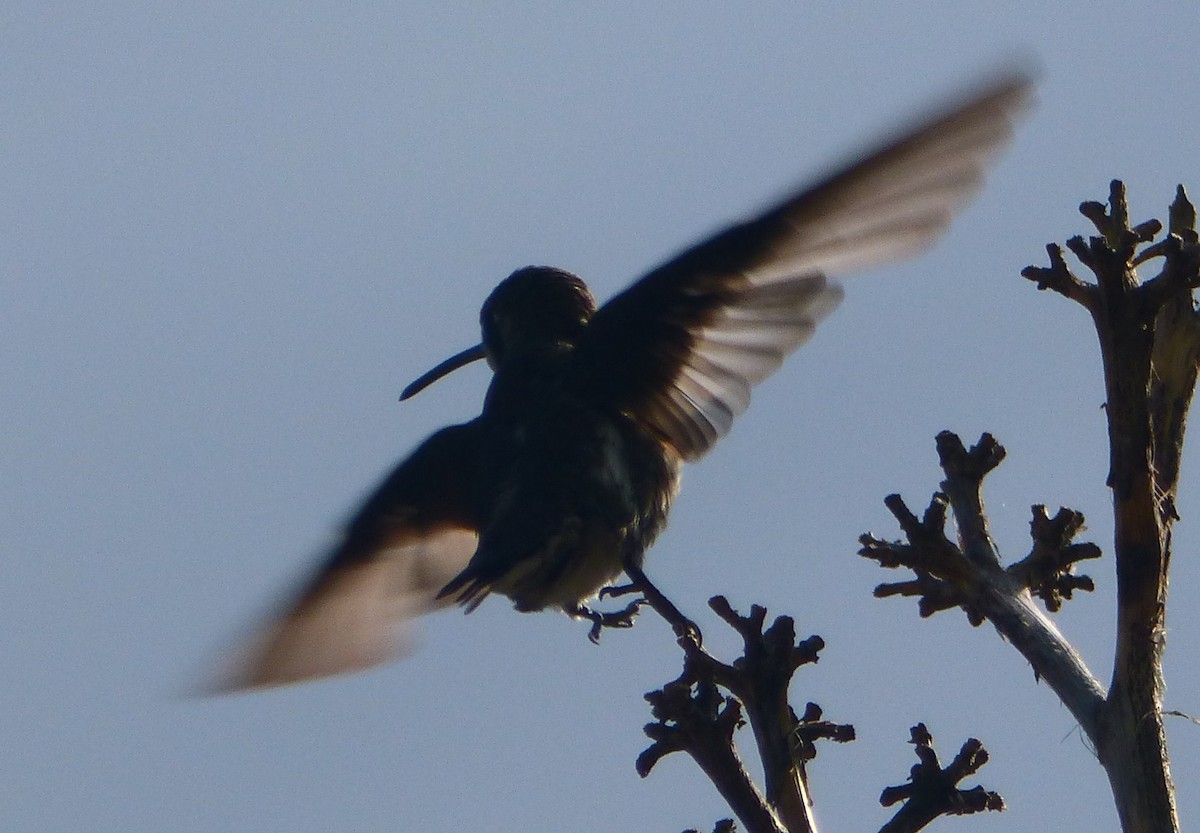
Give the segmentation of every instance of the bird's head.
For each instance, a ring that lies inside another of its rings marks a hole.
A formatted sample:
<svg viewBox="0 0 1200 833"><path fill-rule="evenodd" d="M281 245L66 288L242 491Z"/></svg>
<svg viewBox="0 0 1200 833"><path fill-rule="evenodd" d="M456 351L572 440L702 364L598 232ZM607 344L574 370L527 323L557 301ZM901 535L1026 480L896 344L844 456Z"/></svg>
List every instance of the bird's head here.
<svg viewBox="0 0 1200 833"><path fill-rule="evenodd" d="M596 309L594 299L584 282L574 274L554 267L529 266L517 270L495 288L484 303L480 316L482 342L446 360L409 385L400 396L402 400L409 398L452 371L485 357L492 368L496 369L514 356L560 347L574 347Z"/></svg>
<svg viewBox="0 0 1200 833"><path fill-rule="evenodd" d="M497 286L483 305L480 318L483 346L490 365L494 368L505 362L507 358L531 350L535 351L554 346L573 346L581 336L596 308L593 297L583 281L572 273L551 267L530 266L516 271Z"/></svg>

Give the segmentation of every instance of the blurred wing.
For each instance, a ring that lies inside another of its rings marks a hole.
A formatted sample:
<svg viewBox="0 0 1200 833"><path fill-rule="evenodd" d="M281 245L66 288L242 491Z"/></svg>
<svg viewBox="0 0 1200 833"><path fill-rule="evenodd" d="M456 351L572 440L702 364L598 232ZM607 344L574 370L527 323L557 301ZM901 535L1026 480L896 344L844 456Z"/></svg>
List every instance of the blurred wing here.
<svg viewBox="0 0 1200 833"><path fill-rule="evenodd" d="M751 387L774 371L786 356L810 338L818 322L841 302L842 292L828 277L911 256L932 244L946 229L953 213L981 187L985 163L1010 140L1014 120L1032 97L1029 79L1017 77L992 85L807 190L798 193L758 217L729 228L667 262L604 305L592 319L578 347L580 385L658 432L688 460L699 458L728 432L734 418L748 407Z"/></svg>
<svg viewBox="0 0 1200 833"><path fill-rule="evenodd" d="M368 668L398 657L403 646L402 633L404 622L449 603L436 600L437 592L466 566L477 546L477 527L470 508L479 452L480 432L478 421L441 430L428 439L385 480L349 523L343 539L299 594L277 615L269 618L228 661L211 690L218 692L285 684Z"/></svg>

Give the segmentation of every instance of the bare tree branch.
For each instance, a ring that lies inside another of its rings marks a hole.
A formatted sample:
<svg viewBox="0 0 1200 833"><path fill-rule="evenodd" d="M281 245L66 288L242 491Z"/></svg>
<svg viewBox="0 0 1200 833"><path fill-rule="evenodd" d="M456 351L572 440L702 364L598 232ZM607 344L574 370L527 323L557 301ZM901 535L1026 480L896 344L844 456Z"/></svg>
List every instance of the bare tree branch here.
<svg viewBox="0 0 1200 833"><path fill-rule="evenodd" d="M862 536L860 554L888 567L905 566L917 573L917 583L877 587L876 595L921 595L921 616L954 606L962 608L974 626L988 619L999 633L1027 658L1039 678L1044 678L1088 733L1097 729L1104 698L1103 688L1067 640L1033 602L1027 582L1029 564L1017 569L1004 570L988 528L981 490L983 477L1004 458L1004 449L987 433L969 451L951 432L941 432L936 442L946 479L941 484L944 493L935 495L924 520L918 522L896 495L884 499L908 537L908 543L882 541L870 535ZM953 508L960 544L952 543L945 535L945 507Z"/></svg>
<svg viewBox="0 0 1200 833"><path fill-rule="evenodd" d="M1049 517L1044 506L1039 504L1032 507L1033 517L1030 524L1033 547L1029 555L1006 568L1009 575L1043 601L1049 611L1058 612L1064 600L1071 599L1075 590L1093 591L1094 583L1090 577L1073 573L1077 561L1100 558L1102 554L1098 546L1091 543L1072 543L1073 536L1083 528L1084 516L1080 513L1061 506L1054 519Z"/></svg>
<svg viewBox="0 0 1200 833"><path fill-rule="evenodd" d="M1190 290L1200 284L1200 246L1196 245L1195 212L1181 186L1171 207L1168 238L1137 255L1137 245L1149 242L1162 225L1153 220L1131 227L1124 185L1115 179L1111 184L1108 208L1091 202L1080 208L1103 235L1091 238L1085 265L1094 273L1101 302L1089 308L1099 337L1105 376L1110 453L1109 484L1113 490L1118 611L1117 638L1113 675L1098 733L1092 737L1112 785L1123 828L1128 831L1178 830L1163 724L1161 666L1172 524L1176 518L1175 495L1187 411L1193 396L1200 345L1199 327ZM1158 256L1165 261L1161 274L1140 283L1136 266Z"/></svg>
<svg viewBox="0 0 1200 833"><path fill-rule="evenodd" d="M657 722L645 725L644 731L654 742L638 758L636 763L638 774L645 778L657 762L672 752L685 751L694 759L750 833L789 833L758 790L742 764L733 739L734 732L742 723L740 704L734 698L722 696L713 682L694 679L692 671L686 668L683 677L646 696Z"/></svg>
<svg viewBox="0 0 1200 833"><path fill-rule="evenodd" d="M1073 274L1059 246L1047 246L1050 266L1025 268L1023 276L1084 306L1094 321L1103 359L1110 454L1108 482L1113 494L1118 612L1113 677L1106 693L1055 626L1032 604L1032 592L1053 612L1076 590L1093 588L1090 577L1074 575L1074 564L1100 555L1094 544L1072 542L1083 523L1083 515L1063 508L1051 519L1042 506L1034 506L1029 556L1004 570L988 529L981 493L982 477L1003 458L1003 449L986 433L970 451L952 434L943 431L936 444L946 478L920 522L896 495L884 499L909 540L905 544L863 535L861 553L886 567L909 566L916 580L880 586L875 595L918 595L922 615L959 606L976 626L985 618L1022 654L1069 708L1093 744L1108 775L1124 831L1134 833L1179 830L1163 726L1161 669L1171 538L1183 437L1200 365L1200 321L1191 293L1200 283L1200 243L1195 228L1196 212L1181 185L1170 209L1167 237L1153 243L1163 224L1153 219L1132 226L1123 183L1113 180L1107 205L1088 201L1079 207L1100 234L1068 239L1065 245L1095 277L1094 285ZM1145 282L1139 279L1137 266L1161 258L1163 271ZM946 507L953 509L959 543L951 543L945 532Z"/></svg>
<svg viewBox="0 0 1200 833"><path fill-rule="evenodd" d="M788 704L788 691L795 670L816 660L825 643L817 636L797 641L793 619L782 615L766 628L766 609L755 604L747 616L739 615L722 596L709 600L712 610L743 637L743 654L731 664L721 662L702 648L698 634L678 641L684 652L684 671L679 678L658 691L648 694L657 721L645 728L654 743L638 758L638 770L644 777L662 756L683 750L693 757L720 791L743 824L752 833L779 828L794 833L817 831L805 765L816 756L816 740L853 741L854 727L825 721L819 706L809 703L802 718ZM766 795L759 793L738 757L733 739L735 730L743 725L743 714L749 721L764 774ZM687 621L672 602L662 608L669 622ZM661 592L647 603L658 612L662 596ZM719 689L731 692L724 698Z"/></svg>
<svg viewBox="0 0 1200 833"><path fill-rule="evenodd" d="M962 815L986 811L1004 811L1004 802L1000 795L977 786L966 790L957 787L960 781L978 771L988 761L988 755L981 742L973 738L969 739L949 766L942 768L933 747L933 738L923 723L911 728L912 738L919 763L913 767L907 784L885 788L879 800L885 808L904 800L904 805L879 833L916 833L941 815Z"/></svg>
<svg viewBox="0 0 1200 833"><path fill-rule="evenodd" d="M1178 831L1163 725L1161 672L1167 576L1184 430L1200 366L1200 320L1190 294L1200 283L1200 241L1195 230L1196 210L1180 186L1170 210L1167 237L1154 242L1163 225L1152 219L1132 226L1123 184L1113 180L1107 205L1090 201L1079 206L1099 235L1067 239L1065 245L1096 278L1091 284L1075 276L1058 245L1048 246L1049 267L1028 267L1022 275L1086 308L1096 327L1104 364L1118 600L1118 629L1112 681L1106 690L1035 601L1054 613L1077 592L1095 588L1091 577L1076 573L1078 563L1101 557L1098 545L1074 540L1085 525L1082 513L1062 507L1052 517L1042 504L1032 506L1029 554L1006 567L990 532L982 494L983 479L1005 459L1005 449L986 432L970 449L952 432L941 432L935 442L944 478L920 518L895 494L884 499L906 538L898 542L862 535L860 553L887 568L910 568L913 579L878 585L875 595L917 597L921 616L959 607L974 626L989 621L1061 698L1092 743L1109 778L1125 833ZM742 656L728 664L704 650L699 629L633 565L629 578L648 604L672 625L685 656L681 677L648 695L656 721L645 728L653 743L637 760L643 777L664 755L684 750L698 762L750 833L816 833L806 765L815 757L817 740L852 741L854 727L825 721L820 707L810 702L801 717L788 704L788 689L798 667L815 661L824 643L816 636L797 641L793 619L780 615L767 627L765 608L755 605L743 617L721 596L709 600L711 609L743 638ZM1004 809L1001 797L980 787L958 788L988 760L981 743L970 738L948 766L942 767L922 723L912 729L918 760L906 784L883 790L883 805L905 804L882 829L890 833L919 830L940 816ZM738 756L734 733L749 722L764 771L765 789L760 793ZM637 603L622 612L592 616L596 627L629 625ZM1136 267L1161 259L1162 272L1142 282ZM734 822L724 819L713 832L731 833ZM946 534L952 511L956 536Z"/></svg>

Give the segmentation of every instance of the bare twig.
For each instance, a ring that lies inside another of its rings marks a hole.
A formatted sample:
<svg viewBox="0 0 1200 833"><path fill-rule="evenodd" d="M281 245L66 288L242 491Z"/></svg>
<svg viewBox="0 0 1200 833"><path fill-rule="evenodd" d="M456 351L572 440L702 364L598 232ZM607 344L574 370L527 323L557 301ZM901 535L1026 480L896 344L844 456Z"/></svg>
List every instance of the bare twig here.
<svg viewBox="0 0 1200 833"><path fill-rule="evenodd" d="M702 648L699 638L678 640L685 653L684 674L661 690L647 694L658 722L645 727L654 742L638 759L638 771L644 776L664 755L683 750L697 761L750 832L780 828L793 833L817 830L804 765L815 757L817 740L851 741L854 737L853 727L823 720L820 708L810 702L801 718L788 705L787 693L793 675L800 666L815 662L824 642L817 636L797 641L793 619L782 615L766 628L766 609L755 605L746 617L737 613L722 596L709 600L712 610L743 637L744 653L731 664L721 662ZM738 757L733 742L733 732L743 724L743 714L751 726L765 778L765 796L758 792ZM673 622L689 622L672 603L664 609ZM658 611L658 599L651 599L648 605ZM724 697L719 691L724 688L732 696Z"/></svg>
<svg viewBox="0 0 1200 833"><path fill-rule="evenodd" d="M988 434L970 451L953 434L938 435L938 451L946 478L920 523L895 495L886 500L909 541L890 543L864 535L862 553L887 567L910 566L916 581L880 586L876 595L919 595L922 615L957 605L975 625L986 618L1022 653L1068 707L1090 739L1108 775L1125 832L1176 831L1178 826L1163 727L1161 664L1172 525L1178 517L1175 499L1184 431L1200 365L1200 324L1190 292L1200 284L1200 243L1195 229L1196 211L1180 186L1170 212L1167 237L1153 243L1163 225L1152 219L1132 226L1123 183L1113 180L1107 205L1089 201L1079 207L1100 234L1066 240L1066 246L1095 277L1095 283L1084 282L1071 271L1059 246L1048 246L1049 267L1028 267L1021 274L1085 307L1094 321L1103 359L1110 454L1108 482L1113 494L1118 615L1113 679L1106 693L1056 628L1032 605L1031 591L1055 611L1074 591L1093 587L1089 577L1074 575L1074 564L1100 554L1095 545L1072 542L1084 519L1066 508L1050 519L1042 506L1034 506L1031 554L1004 570L988 530L981 494L981 479L1003 454ZM1159 275L1141 282L1136 267L1160 258L1164 265ZM945 507L953 509L960 543L951 544L944 531Z"/></svg>
<svg viewBox="0 0 1200 833"><path fill-rule="evenodd" d="M1033 547L1029 555L1006 568L1009 575L1043 601L1049 611L1057 613L1065 599L1071 599L1075 590L1093 591L1094 583L1089 576L1073 574L1075 563L1082 560L1095 559L1101 556L1100 548L1092 543L1072 543L1073 536L1083 528L1084 515L1061 506L1054 519L1049 517L1044 506L1039 504L1032 507L1031 535Z"/></svg>
<svg viewBox="0 0 1200 833"><path fill-rule="evenodd" d="M713 682L694 679L694 673L685 668L684 676L645 696L657 721L646 725L644 731L654 742L638 758L636 763L638 774L645 778L660 759L673 752L685 751L696 761L750 833L789 833L755 786L739 757L733 739L734 732L742 723L740 704L734 698L722 696Z"/></svg>
<svg viewBox="0 0 1200 833"><path fill-rule="evenodd" d="M986 811L1003 811L1004 805L1002 797L979 786L964 790L957 787L960 781L978 771L988 761L988 755L981 742L973 738L967 740L951 764L942 769L933 745L933 739L923 723L911 728L912 738L919 763L913 767L907 784L886 788L881 795L880 802L885 807L904 801L904 805L882 829L880 833L915 833L941 815L962 815Z"/></svg>
<svg viewBox="0 0 1200 833"><path fill-rule="evenodd" d="M731 819L727 819L718 820L713 829L713 833L736 833L737 829L736 823ZM683 831L683 833L699 833L695 828Z"/></svg>
<svg viewBox="0 0 1200 833"><path fill-rule="evenodd" d="M921 595L921 615L956 606L962 608L974 626L988 619L999 633L1026 657L1038 677L1045 679L1088 733L1097 729L1105 692L1077 652L1033 602L1022 570L1004 570L988 528L981 491L983 477L1004 458L1004 449L987 433L969 450L951 432L941 432L936 442L945 477L923 520L918 522L896 495L884 499L907 536L909 542L887 542L869 535L862 536L860 554L888 567L905 566L917 573L917 582L880 586L875 595ZM953 508L960 544L952 543L945 534L945 507Z"/></svg>

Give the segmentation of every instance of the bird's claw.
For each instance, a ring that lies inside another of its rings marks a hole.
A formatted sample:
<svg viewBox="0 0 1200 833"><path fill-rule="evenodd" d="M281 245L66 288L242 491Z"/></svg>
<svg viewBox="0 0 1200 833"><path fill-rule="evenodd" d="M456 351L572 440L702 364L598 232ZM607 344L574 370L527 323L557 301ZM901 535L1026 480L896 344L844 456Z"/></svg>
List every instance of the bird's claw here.
<svg viewBox="0 0 1200 833"><path fill-rule="evenodd" d="M672 627L678 643L686 650L689 646L699 649L703 647L702 640L702 634L698 626L689 619L684 618L682 621L672 623Z"/></svg>
<svg viewBox="0 0 1200 833"><path fill-rule="evenodd" d="M640 592L641 588L635 583L630 582L622 585L611 585L601 588L598 594L598 598L602 600L606 598L616 598L634 593Z"/></svg>
<svg viewBox="0 0 1200 833"><path fill-rule="evenodd" d="M620 611L606 612L595 611L585 606L581 605L570 611L571 615L591 621L592 625L588 635L589 640L594 644L598 644L603 628L629 628L633 626L641 606L646 603L646 599L640 598L633 601Z"/></svg>

